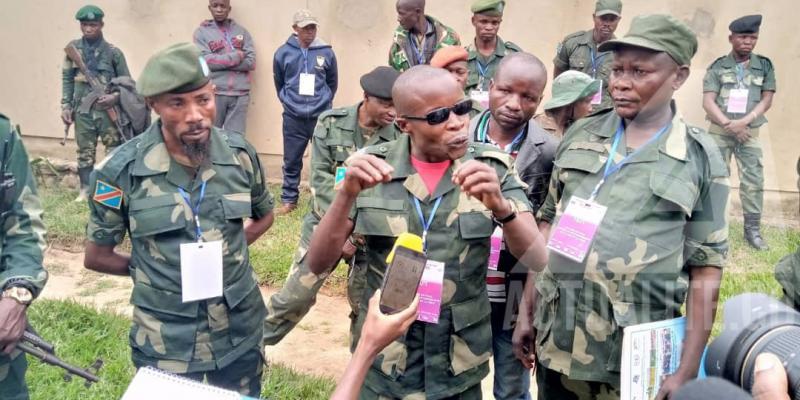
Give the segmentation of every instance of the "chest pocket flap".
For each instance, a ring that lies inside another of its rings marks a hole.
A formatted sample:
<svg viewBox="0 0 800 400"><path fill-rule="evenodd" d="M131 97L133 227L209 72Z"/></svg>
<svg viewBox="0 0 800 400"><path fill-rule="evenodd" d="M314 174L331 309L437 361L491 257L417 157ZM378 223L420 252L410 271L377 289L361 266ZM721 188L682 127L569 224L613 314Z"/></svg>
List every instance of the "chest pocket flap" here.
<svg viewBox="0 0 800 400"><path fill-rule="evenodd" d="M554 161L555 165L561 169L571 169L578 170L594 174L600 170L606 160L604 154L605 150L604 146L598 143L572 143L567 151Z"/></svg>
<svg viewBox="0 0 800 400"><path fill-rule="evenodd" d="M136 199L131 199L130 202L129 212L131 237L133 238L149 236L185 228L186 224L182 200L176 195L164 195L160 196Z"/></svg>
<svg viewBox="0 0 800 400"><path fill-rule="evenodd" d="M373 197L359 197L356 201L356 205L358 212L355 224L354 232L365 235L384 236L396 237L403 233L408 231L408 214L405 209L406 201L394 199L388 199Z"/></svg>
<svg viewBox="0 0 800 400"><path fill-rule="evenodd" d="M650 179L650 187L654 195L667 201L658 201L653 208L654 211L681 211L691 218L694 206L699 194L697 187L686 181L672 175L656 172L652 172Z"/></svg>
<svg viewBox="0 0 800 400"><path fill-rule="evenodd" d="M493 222L487 215L482 212L477 211L475 212L471 212L463 213L458 216L459 227L462 238L467 239L476 239L489 237L493 231Z"/></svg>

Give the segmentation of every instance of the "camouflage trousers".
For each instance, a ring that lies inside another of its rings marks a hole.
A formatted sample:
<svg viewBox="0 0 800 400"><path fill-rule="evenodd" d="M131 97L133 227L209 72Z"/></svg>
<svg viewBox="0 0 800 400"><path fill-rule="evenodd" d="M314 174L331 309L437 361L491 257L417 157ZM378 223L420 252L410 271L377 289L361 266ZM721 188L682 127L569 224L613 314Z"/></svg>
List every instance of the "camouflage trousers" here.
<svg viewBox="0 0 800 400"><path fill-rule="evenodd" d="M260 348L255 348L246 353L230 364L223 368L211 371L207 371L191 373L179 374L177 375L201 382L205 381L210 385L235 391L243 395L258 398L261 393L261 381L263 373L264 359Z"/></svg>
<svg viewBox="0 0 800 400"><path fill-rule="evenodd" d="M729 167L732 155L736 159L740 184L739 193L744 214L761 214L763 209L763 195L764 179L763 156L762 147L758 138L760 128L750 129L752 137L744 143L740 143L733 137L720 132L721 128L712 124L709 129L710 135L714 140L719 148L724 161Z"/></svg>
<svg viewBox="0 0 800 400"><path fill-rule="evenodd" d="M536 371L538 398L540 400L616 400L620 399L620 391L619 387L608 383L576 380L569 379L568 376L547 368L540 364L537 364Z"/></svg>
<svg viewBox="0 0 800 400"><path fill-rule="evenodd" d="M477 384L456 395L441 399L444 400L478 400L482 399L482 394L481 385ZM373 391L365 385L362 388L359 396L359 400L392 400L397 399L394 397L383 395ZM400 399L403 400L423 400L427 398L423 392L418 394L412 394Z"/></svg>
<svg viewBox="0 0 800 400"><path fill-rule="evenodd" d="M264 345L274 345L281 341L302 319L314 304L316 300L316 296L323 284L328 274L317 275L311 272L307 266L305 257L310 243L311 235L318 221L312 213L305 217L301 231L301 238L291 268L284 284L280 291L272 295L267 304L267 316L264 323ZM349 268L348 275L347 295L351 308L350 321L354 321L366 282L366 271L365 254L359 249L355 255Z"/></svg>
<svg viewBox="0 0 800 400"><path fill-rule="evenodd" d="M28 389L25 380L25 375L27 367L27 361L25 355L16 349L10 356L0 355L0 399L7 400L28 400L29 396Z"/></svg>
<svg viewBox="0 0 800 400"><path fill-rule="evenodd" d="M115 126L108 116L107 111L97 111L93 110L89 113L75 113L75 135L78 148L77 155L78 167L83 168L92 167L96 162L96 150L98 137L105 147L106 154L121 144L121 138Z"/></svg>

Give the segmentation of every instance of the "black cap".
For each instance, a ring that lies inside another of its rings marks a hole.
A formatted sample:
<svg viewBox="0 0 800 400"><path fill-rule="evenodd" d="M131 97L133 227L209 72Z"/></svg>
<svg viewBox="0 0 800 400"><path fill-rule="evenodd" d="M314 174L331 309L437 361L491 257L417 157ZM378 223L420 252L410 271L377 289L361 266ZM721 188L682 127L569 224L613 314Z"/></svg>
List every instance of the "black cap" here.
<svg viewBox="0 0 800 400"><path fill-rule="evenodd" d="M392 88L400 73L391 67L385 66L379 66L370 72L362 76L360 80L360 84L362 88L368 95L387 100L392 100Z"/></svg>
<svg viewBox="0 0 800 400"><path fill-rule="evenodd" d="M762 15L749 15L741 17L731 22L729 26L729 30L733 33L755 33L759 32L760 27L762 20Z"/></svg>

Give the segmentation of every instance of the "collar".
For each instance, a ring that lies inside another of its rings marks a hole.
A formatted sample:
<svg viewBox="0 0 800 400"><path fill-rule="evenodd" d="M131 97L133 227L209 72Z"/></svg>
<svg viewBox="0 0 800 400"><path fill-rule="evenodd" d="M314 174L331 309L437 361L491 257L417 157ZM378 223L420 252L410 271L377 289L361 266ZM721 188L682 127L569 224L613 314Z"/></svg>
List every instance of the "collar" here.
<svg viewBox="0 0 800 400"><path fill-rule="evenodd" d="M411 164L410 157L410 152L411 140L409 135L402 135L397 141L392 151L389 152L386 158L386 162L393 166L395 170L392 176L392 180L398 180L403 179L403 185L411 194L422 202L427 203L456 189L456 185L452 181L452 171L465 161L472 158L474 150L472 143L469 147L462 158L454 161L446 171L433 194L429 193L421 177Z"/></svg>
<svg viewBox="0 0 800 400"><path fill-rule="evenodd" d="M490 113L490 110L485 110L471 119L469 125L469 142L477 143L478 133L480 126L480 122L486 114ZM532 127L536 124L535 117L528 121L525 127L525 135L521 143L527 143L529 142L535 145L539 145L544 143L545 139L537 135L529 134L533 131ZM492 118L490 114L489 118Z"/></svg>
<svg viewBox="0 0 800 400"><path fill-rule="evenodd" d="M585 30L584 34L578 37L578 43L588 45L593 45L596 49L597 45L594 40L593 33L593 29L591 29L586 31ZM612 34L612 38L608 40L612 40L616 39L616 36Z"/></svg>
<svg viewBox="0 0 800 400"><path fill-rule="evenodd" d="M748 68L755 69L763 69L761 58L756 54L751 52ZM731 51L724 57L722 62L722 66L726 68L736 68L737 63Z"/></svg>
<svg viewBox="0 0 800 400"><path fill-rule="evenodd" d="M503 40L498 35L494 52L488 57L490 58L493 56L500 58L505 56L507 52L505 44ZM478 38L475 38L468 48L468 61L475 60L480 54L478 50L475 42Z"/></svg>
<svg viewBox="0 0 800 400"><path fill-rule="evenodd" d="M355 132L357 130L358 122L358 109L363 102L363 101L356 104L345 109L346 115L342 117L337 118L334 124L338 129Z"/></svg>

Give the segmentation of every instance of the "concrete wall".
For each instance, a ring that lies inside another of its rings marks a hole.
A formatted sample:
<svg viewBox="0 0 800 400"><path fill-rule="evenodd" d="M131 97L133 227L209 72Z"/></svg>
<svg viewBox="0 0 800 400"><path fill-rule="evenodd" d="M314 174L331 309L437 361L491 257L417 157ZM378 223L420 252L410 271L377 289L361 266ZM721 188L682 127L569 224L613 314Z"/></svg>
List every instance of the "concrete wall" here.
<svg viewBox="0 0 800 400"><path fill-rule="evenodd" d="M800 60L800 36L796 35L794 16L789 11L798 6L796 0L626 0L618 34L626 32L633 16L643 13L670 13L688 22L698 33L700 44L690 79L677 95L678 106L691 123L706 127L701 106L701 84L705 66L730 50L727 38L729 21L743 14L762 13L765 17L756 51L770 57L776 66L779 89L772 108L767 115L770 120L770 132L763 138L766 152L767 187L773 200L797 198L795 163L800 152L800 143L791 123L791 111L800 107L800 98L789 94L800 92L800 80L792 79L791 67ZM385 62L395 23L394 0L233 0L232 17L249 29L256 43L258 60L248 124L248 138L264 156L273 174L279 172L281 149L281 111L271 79L272 54L289 36L292 14L297 8L308 7L320 18L320 37L332 44L339 60L340 88L334 103L338 106L354 103L361 97L358 76ZM3 12L0 16L0 34L3 38L4 55L0 68L0 109L22 125L25 135L57 138L63 133L59 118L60 76L64 44L80 35L78 22L73 19L74 12L85 3L77 0L2 0ZM175 42L191 40L192 32L202 19L209 18L205 0L94 0L106 13L105 37L124 51L133 74L136 79L148 57L155 51ZM550 66L557 42L566 34L590 27L594 0L509 0L500 35L540 57ZM465 43L472 40L474 32L470 23L469 0L429 0L427 11L457 30ZM55 153L69 158L73 155L53 141L36 140L34 152Z"/></svg>

